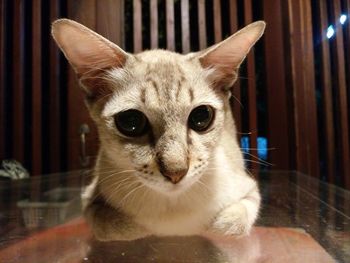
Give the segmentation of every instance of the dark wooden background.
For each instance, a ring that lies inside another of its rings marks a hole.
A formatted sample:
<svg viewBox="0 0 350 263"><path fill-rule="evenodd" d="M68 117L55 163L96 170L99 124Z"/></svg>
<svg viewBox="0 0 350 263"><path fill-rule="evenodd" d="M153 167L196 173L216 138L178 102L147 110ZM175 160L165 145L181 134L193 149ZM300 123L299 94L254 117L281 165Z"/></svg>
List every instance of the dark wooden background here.
<svg viewBox="0 0 350 263"><path fill-rule="evenodd" d="M92 163L98 147L97 134L84 106L82 93L78 87L74 74L50 37L50 23L59 17L68 17L84 24L131 52L158 47L183 52L198 50L221 40L250 22L261 19L267 22L266 34L249 55L241 71L241 77L234 87L233 111L238 124L240 135L246 135L250 137L249 169L276 169L297 170L350 189L349 127L350 47L350 31L349 22L342 26L338 20L341 14L350 12L350 0L317 1L307 0L238 0L229 1L149 0L118 1L114 0L1 0L0 71L0 159L14 158L22 162L33 175L71 170L81 168L79 128L82 124L87 123L91 130L87 137L87 150ZM257 136L268 137L268 162L273 165L265 167L257 158ZM329 24L336 27L336 36L328 40L325 35Z"/></svg>

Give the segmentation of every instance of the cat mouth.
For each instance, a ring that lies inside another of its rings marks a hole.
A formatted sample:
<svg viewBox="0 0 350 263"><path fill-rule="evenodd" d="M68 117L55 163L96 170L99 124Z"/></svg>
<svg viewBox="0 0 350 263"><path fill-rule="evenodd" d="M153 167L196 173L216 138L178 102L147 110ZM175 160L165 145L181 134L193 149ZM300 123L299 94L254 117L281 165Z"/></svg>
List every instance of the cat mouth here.
<svg viewBox="0 0 350 263"><path fill-rule="evenodd" d="M178 174L166 174L169 176L165 176L161 171L155 171L144 173L142 171L137 173L140 182L146 186L154 191L167 195L181 194L183 192L187 190L197 182L200 178L203 173L203 169L200 170L191 168L185 172Z"/></svg>
<svg viewBox="0 0 350 263"><path fill-rule="evenodd" d="M187 175L185 176L180 180L175 183L175 182L171 181L171 179L164 177L159 171L159 176L156 180L156 178L152 178L141 176L139 178L142 183L153 190L161 193L166 195L171 194L180 193L184 190L188 188L187 186L192 184L186 181L188 181Z"/></svg>
<svg viewBox="0 0 350 263"><path fill-rule="evenodd" d="M170 172L161 172L161 173L165 179L169 181L173 184L177 184L187 175L188 169L184 170L175 172L168 173Z"/></svg>

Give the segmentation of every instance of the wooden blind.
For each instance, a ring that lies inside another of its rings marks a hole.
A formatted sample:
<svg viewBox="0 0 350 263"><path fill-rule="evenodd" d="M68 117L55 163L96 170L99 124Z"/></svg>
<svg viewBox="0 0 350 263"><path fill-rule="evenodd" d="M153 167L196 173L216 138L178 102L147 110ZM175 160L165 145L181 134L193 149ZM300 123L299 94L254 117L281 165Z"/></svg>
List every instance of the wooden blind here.
<svg viewBox="0 0 350 263"><path fill-rule="evenodd" d="M318 118L320 130L319 140L321 148L321 166L325 178L330 182L345 186L350 190L350 185L349 124L349 108L350 98L349 94L350 86L349 72L350 54L350 49L348 48L350 41L350 28L348 20L342 25L339 20L340 16L345 14L349 20L350 5L350 1L333 0L335 1L321 1L313 3L313 22L316 33L314 37L316 62L315 66L316 72L317 91L320 97L318 108L319 118ZM336 33L328 39L327 35L327 28L332 25Z"/></svg>
<svg viewBox="0 0 350 263"><path fill-rule="evenodd" d="M2 0L0 7L1 17L0 52L0 158L15 158L22 162L34 174L62 171L80 168L80 144L79 129L81 124L87 123L92 131L88 135L88 155L95 156L98 145L97 134L87 112L83 107L83 98L74 74L50 37L50 22L59 17L68 17L84 24L120 45L130 52L137 52L152 48L164 48L185 53L205 48L227 37L252 21L264 20L268 23L265 36L259 41L242 66L239 79L232 89L232 108L240 137L249 139L249 147L246 151L247 166L252 170L267 169L282 169L297 170L328 181L350 188L349 129L350 43L350 29L348 20L343 26L339 22L340 14L350 14L350 0L319 1L287 0L208 0L174 0L150 1L132 0L121 1L105 0L54 0L50 1L36 0ZM259 158L258 140L262 137L267 138L268 164ZM328 25L334 25L335 35L329 39L325 36Z"/></svg>
<svg viewBox="0 0 350 263"><path fill-rule="evenodd" d="M89 125L91 131L88 135L87 152L91 157L91 165L96 154L98 145L97 134L93 124L84 105L83 95L78 86L75 75L68 65L63 55L58 49L51 37L50 32L51 23L56 19L63 17L67 17L82 23L122 46L123 40L123 1L95 0L80 0L76 1L62 0L43 1L39 0L1 0L1 8L0 63L1 67L0 106L0 160L13 158L21 162L33 175L63 171L82 168L81 161L79 127L85 123ZM118 25L111 28L111 24Z"/></svg>

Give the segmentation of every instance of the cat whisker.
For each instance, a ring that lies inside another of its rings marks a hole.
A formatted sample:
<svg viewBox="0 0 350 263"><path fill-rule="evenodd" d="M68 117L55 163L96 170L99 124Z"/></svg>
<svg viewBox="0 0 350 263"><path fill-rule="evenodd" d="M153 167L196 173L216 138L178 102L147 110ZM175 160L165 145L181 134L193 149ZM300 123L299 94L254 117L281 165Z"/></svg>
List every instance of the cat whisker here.
<svg viewBox="0 0 350 263"><path fill-rule="evenodd" d="M117 181L124 178L125 176L117 176L118 174L116 173L106 173L106 174L100 177L99 178L98 183L104 183L104 182L109 180L110 179L114 180L112 181ZM122 173L120 173L120 174L126 175L126 178L129 178L128 173L130 172L126 172Z"/></svg>
<svg viewBox="0 0 350 263"><path fill-rule="evenodd" d="M265 163L258 161L248 159L244 159L245 162L247 162L259 164L265 166L274 166L272 164L266 163Z"/></svg>
<svg viewBox="0 0 350 263"><path fill-rule="evenodd" d="M108 197L107 199L106 197L106 202L109 203L114 197L117 192L123 188L123 189L127 189L129 188L136 189L132 187L140 182L136 181L134 181L130 183L128 182L124 182L124 184L117 187L117 188L113 188L113 192L112 190ZM134 190L132 190L125 195L127 195ZM112 187L110 186L109 185L107 189L109 189ZM121 201L118 201L119 205ZM124 195L124 198L122 200L126 197ZM113 186L115 187L115 185Z"/></svg>
<svg viewBox="0 0 350 263"><path fill-rule="evenodd" d="M134 193L138 190L144 187L145 187L145 185L141 183L141 185L140 185L137 187L136 187L123 197L123 199L118 203L122 206L124 206L126 203L127 199L130 195Z"/></svg>
<svg viewBox="0 0 350 263"><path fill-rule="evenodd" d="M239 149L244 150L276 150L276 148L251 148L247 147L249 148L244 147L240 147Z"/></svg>
<svg viewBox="0 0 350 263"><path fill-rule="evenodd" d="M259 132L256 130L253 131L245 132L236 131L237 134L246 135L258 134L257 133Z"/></svg>
<svg viewBox="0 0 350 263"><path fill-rule="evenodd" d="M142 197L140 196L139 200L144 201L142 200L147 200L146 196L149 191L149 188L145 186L142 196ZM132 197L132 200L131 198L130 203L134 203L133 202L135 199L137 195L135 193Z"/></svg>
<svg viewBox="0 0 350 263"><path fill-rule="evenodd" d="M108 184L105 186L103 186L107 189L113 188L115 192L116 191L121 190L124 186L128 185L129 186L135 182L135 178L132 178L128 177L126 178L125 178L121 180L114 182L110 184Z"/></svg>
<svg viewBox="0 0 350 263"><path fill-rule="evenodd" d="M110 174L102 178L97 182L100 184L101 184L107 181L112 178L114 179L115 180L117 180L117 178L114 178L112 177L114 177L119 174L123 174L128 173L133 170L128 170L126 171L116 173ZM130 178L129 176L125 178L124 179Z"/></svg>
<svg viewBox="0 0 350 263"><path fill-rule="evenodd" d="M246 162L256 163L266 166L273 166L275 165L261 159L260 158L248 153L245 154L247 154L261 161L252 160L244 158L240 159L230 159L230 161L241 160L245 161ZM208 157L208 162L213 161L215 157L214 156L209 158Z"/></svg>
<svg viewBox="0 0 350 263"><path fill-rule="evenodd" d="M251 132L245 132L247 133L243 132L240 132L236 131L237 134L246 135L250 135L253 133Z"/></svg>
<svg viewBox="0 0 350 263"><path fill-rule="evenodd" d="M231 93L232 98L239 103L240 106L243 110L244 107L240 100L235 96L232 94Z"/></svg>
<svg viewBox="0 0 350 263"><path fill-rule="evenodd" d="M113 172L113 175L116 175L129 172L136 172L136 171L135 169L131 169L129 170L125 170L116 172L115 170L101 172L97 171L96 172L97 175L102 175Z"/></svg>
<svg viewBox="0 0 350 263"><path fill-rule="evenodd" d="M246 77L238 76L237 79L248 80L252 79L254 78L247 76L249 77Z"/></svg>
<svg viewBox="0 0 350 263"><path fill-rule="evenodd" d="M133 180L135 178L128 177L118 181L112 183L112 184L105 186L104 186L107 190L112 188L114 192L119 190L120 189L125 185L129 183L130 182L126 182L129 180ZM90 202L91 203L96 200L100 195L101 197L101 194L99 193L95 195L94 198L91 199ZM114 188L116 189L113 189Z"/></svg>
<svg viewBox="0 0 350 263"><path fill-rule="evenodd" d="M246 154L256 159L266 165L271 166L275 166L273 164L266 161L252 154L244 152L246 153L244 154Z"/></svg>
<svg viewBox="0 0 350 263"><path fill-rule="evenodd" d="M204 190L205 188L208 192L212 192L212 191L205 183L201 181L201 180L200 178L197 182L199 183L199 187L200 185L203 189L204 186Z"/></svg>

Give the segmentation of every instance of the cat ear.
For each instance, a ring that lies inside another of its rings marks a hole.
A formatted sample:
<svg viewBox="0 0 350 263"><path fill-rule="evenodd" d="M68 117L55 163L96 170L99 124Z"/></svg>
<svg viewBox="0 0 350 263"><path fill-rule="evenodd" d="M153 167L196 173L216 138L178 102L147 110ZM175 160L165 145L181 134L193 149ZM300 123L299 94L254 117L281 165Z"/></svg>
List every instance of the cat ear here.
<svg viewBox="0 0 350 263"><path fill-rule="evenodd" d="M105 90L107 85L102 82L102 78L98 79L97 76L106 70L112 68L118 68L123 67L129 55L116 45L88 28L74 21L67 19L58 19L52 25L52 36L62 51L77 74L83 87L90 98L96 97L101 94L101 90Z"/></svg>
<svg viewBox="0 0 350 263"><path fill-rule="evenodd" d="M72 20L66 19L58 19L52 25L52 36L74 69L78 74L83 74L94 69L102 69L112 67L122 67L127 59L128 54L116 45L88 28Z"/></svg>
<svg viewBox="0 0 350 263"><path fill-rule="evenodd" d="M224 89L231 87L237 77L237 72L240 65L252 47L259 39L263 34L265 27L265 22L261 21L257 21L245 27L225 40L201 52L197 56L203 68L213 69L213 73L209 74L210 81Z"/></svg>

